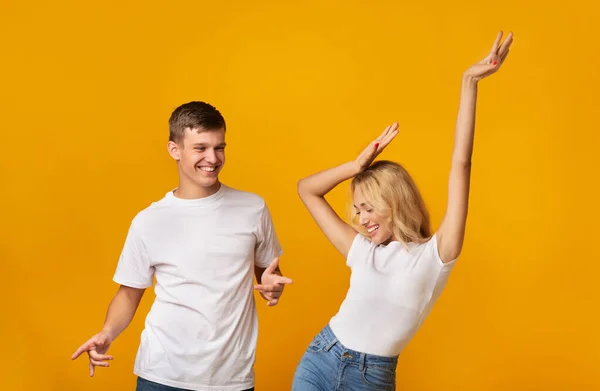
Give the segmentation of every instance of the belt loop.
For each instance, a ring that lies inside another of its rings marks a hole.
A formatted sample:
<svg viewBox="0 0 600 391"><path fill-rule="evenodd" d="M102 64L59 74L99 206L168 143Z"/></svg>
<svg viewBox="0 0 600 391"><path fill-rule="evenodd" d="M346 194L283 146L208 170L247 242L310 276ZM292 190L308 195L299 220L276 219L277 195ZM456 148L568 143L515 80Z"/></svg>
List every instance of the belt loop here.
<svg viewBox="0 0 600 391"><path fill-rule="evenodd" d="M366 359L366 355L365 353L361 353L360 355L359 362L359 368L361 372L364 372L365 368Z"/></svg>
<svg viewBox="0 0 600 391"><path fill-rule="evenodd" d="M325 352L327 352L338 342L337 338L333 338L326 346L324 349Z"/></svg>

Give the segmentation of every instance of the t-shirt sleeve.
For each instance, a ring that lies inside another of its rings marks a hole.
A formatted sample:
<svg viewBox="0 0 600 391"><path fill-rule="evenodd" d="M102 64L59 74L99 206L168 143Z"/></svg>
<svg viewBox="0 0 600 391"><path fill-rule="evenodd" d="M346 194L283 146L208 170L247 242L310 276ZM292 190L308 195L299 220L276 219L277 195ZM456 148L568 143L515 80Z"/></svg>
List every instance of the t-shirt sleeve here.
<svg viewBox="0 0 600 391"><path fill-rule="evenodd" d="M152 286L154 273L154 269L151 265L147 250L138 227L136 227L134 219L129 229L117 266L113 279L118 284L130 287L142 289Z"/></svg>
<svg viewBox="0 0 600 391"><path fill-rule="evenodd" d="M434 234L425 245L426 245L426 251L429 259L433 260L436 263L447 269L453 267L457 259L455 259L449 262L444 263L439 255L439 251L437 241L437 234Z"/></svg>
<svg viewBox="0 0 600 391"><path fill-rule="evenodd" d="M257 267L265 268L269 266L275 257L282 256L283 252L279 242L271 216L270 212L266 204L264 204L260 215L260 219L258 228L257 241L255 248L255 263Z"/></svg>
<svg viewBox="0 0 600 391"><path fill-rule="evenodd" d="M372 246L372 242L359 233L357 233L352 242L351 247L346 258L346 265L351 268L359 262L366 260Z"/></svg>

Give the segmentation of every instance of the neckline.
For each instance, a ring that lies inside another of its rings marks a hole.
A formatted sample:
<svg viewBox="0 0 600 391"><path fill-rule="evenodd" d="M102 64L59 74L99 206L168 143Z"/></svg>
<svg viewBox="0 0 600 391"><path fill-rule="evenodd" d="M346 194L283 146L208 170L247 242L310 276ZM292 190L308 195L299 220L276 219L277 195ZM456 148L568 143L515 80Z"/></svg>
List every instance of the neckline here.
<svg viewBox="0 0 600 391"><path fill-rule="evenodd" d="M221 183L219 189L214 193L208 196L199 198L190 199L186 199L177 197L174 193L177 189L177 188L172 189L171 191L167 192L165 197L172 203L177 205L188 206L206 206L211 205L222 198L227 188L228 187Z"/></svg>

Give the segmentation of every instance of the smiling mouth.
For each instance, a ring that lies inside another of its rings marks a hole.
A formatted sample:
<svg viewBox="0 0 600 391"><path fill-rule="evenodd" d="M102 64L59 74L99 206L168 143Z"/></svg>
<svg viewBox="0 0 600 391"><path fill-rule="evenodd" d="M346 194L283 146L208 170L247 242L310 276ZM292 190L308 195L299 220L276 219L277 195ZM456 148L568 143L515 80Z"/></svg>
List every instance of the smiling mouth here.
<svg viewBox="0 0 600 391"><path fill-rule="evenodd" d="M380 225L374 225L372 226L367 228L368 233L373 233L378 230L379 226Z"/></svg>
<svg viewBox="0 0 600 391"><path fill-rule="evenodd" d="M217 171L217 170L219 166L197 166L199 169L205 172L211 173Z"/></svg>

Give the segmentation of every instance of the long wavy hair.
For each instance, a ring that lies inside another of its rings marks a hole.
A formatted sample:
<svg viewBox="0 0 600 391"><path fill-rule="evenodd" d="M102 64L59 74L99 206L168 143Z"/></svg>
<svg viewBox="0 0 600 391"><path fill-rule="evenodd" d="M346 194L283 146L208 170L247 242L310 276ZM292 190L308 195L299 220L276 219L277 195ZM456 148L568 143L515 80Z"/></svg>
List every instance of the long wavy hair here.
<svg viewBox="0 0 600 391"><path fill-rule="evenodd" d="M397 163L385 160L381 160L374 163L365 170L353 178L350 189L352 198L355 190L359 187L367 199L369 204L377 214L384 216L390 225L394 240L402 242L405 246L409 243L425 243L431 236L430 217L422 196L413 179L403 166ZM350 220L358 228L358 216L352 211ZM361 233L365 234L362 229L358 229Z"/></svg>

